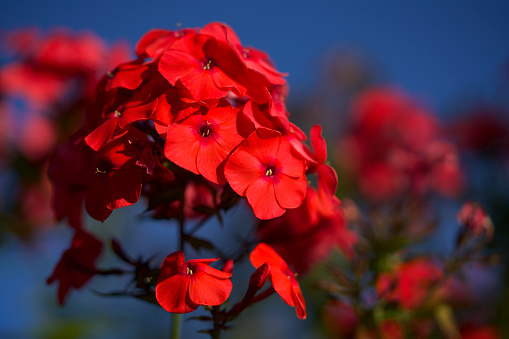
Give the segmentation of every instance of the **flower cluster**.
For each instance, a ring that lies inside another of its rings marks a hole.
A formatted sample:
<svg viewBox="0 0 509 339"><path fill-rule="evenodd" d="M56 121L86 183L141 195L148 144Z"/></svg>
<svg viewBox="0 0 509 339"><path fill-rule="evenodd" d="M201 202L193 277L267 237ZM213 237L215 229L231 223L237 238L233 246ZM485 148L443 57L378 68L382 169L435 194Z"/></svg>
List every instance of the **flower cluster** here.
<svg viewBox="0 0 509 339"><path fill-rule="evenodd" d="M470 263L486 269L484 263L495 259L484 254L483 247L493 238L494 226L485 209L478 203L466 202L457 215L461 227L450 254L424 250L438 245L425 243L438 223L431 209L430 191L454 196L460 192L463 184L456 146L444 140L441 125L428 111L399 91L384 86L362 92L351 105L352 121L335 154L343 172L342 184L356 182L368 205L337 198L338 174L327 162L327 147L320 125L312 126L308 143L306 134L291 122L286 104L289 88L284 76L265 52L243 45L232 28L222 23L211 23L201 28L172 30L154 29L143 35L135 47L135 59L108 66L93 87L88 76L97 72L99 51L90 36L79 37L70 48L64 34L52 38L27 60L40 66L29 68L32 76L50 64L64 80L68 74L83 75L81 108L85 115L81 128L53 153L47 171L53 186L53 207L56 220L66 220L75 234L70 246L64 253L46 283L58 283L58 301L63 305L71 290L83 288L94 276L121 275L131 280L126 289L103 295L128 295L160 306L173 314L177 330L179 314L195 312L201 305L207 314L189 318L212 324L205 332L217 339L244 310L275 293L296 312L297 318L306 319L305 287L300 287L296 274L312 274L311 284L327 294L324 319L333 335L349 338L466 337L471 333L498 335L491 330L489 317L474 322L459 311L478 306L470 295L471 286L461 278L470 274ZM108 248L85 227L83 212L103 223L119 208L144 203L143 217L164 220L179 229L178 248L163 248L161 262L128 254L119 240L111 239L111 249L127 268L102 269L98 264L101 253ZM227 234L227 211L243 202L254 216L254 228L246 232L246 239L231 231L237 244L216 246L214 237L202 238L197 234L212 220L221 223ZM247 257L254 268L242 299L235 304L230 300L239 266ZM52 92L69 86L46 79L48 86L28 92L31 98L53 105L63 97ZM31 50L33 38L30 32L14 36L14 46L19 53ZM0 71L0 82L18 78ZM24 87L12 84L10 92Z"/></svg>
<svg viewBox="0 0 509 339"><path fill-rule="evenodd" d="M306 136L289 121L284 101L287 91L284 75L277 71L266 54L254 48L242 46L232 29L223 24L212 23L199 30L184 29L179 31L153 30L142 37L136 48L137 59L120 65L103 77L97 87L96 100L88 111L85 124L68 147L69 152L61 152L55 157L51 171L56 190L64 194L56 198L57 216L77 220L79 211L63 205L77 197L75 193L69 194L69 186L81 187L87 211L95 219L104 221L114 209L134 204L143 192L149 199L149 205L155 216L177 217L175 207L189 204L181 199L188 187L208 186L213 204L212 210L225 205L224 195L218 199L214 198L219 190L232 190L242 197L246 197L256 216L261 219L271 219L301 205L306 195L307 184L306 173L312 173L325 159L323 155L324 142L320 135L314 137L319 148L313 152L304 142ZM73 163L77 157L84 162L81 174L72 177L60 172L65 163ZM161 184L166 192L170 190L177 192L172 200L161 202Z"/></svg>
<svg viewBox="0 0 509 339"><path fill-rule="evenodd" d="M449 196L456 196L461 190L463 184L457 148L451 143L444 140L439 123L430 112L423 108L401 91L390 87L374 87L363 92L355 98L351 111L351 123L348 133L340 141L338 148L338 159L340 166L357 180L359 189L364 197L373 202L379 202L389 199L396 199L405 196L422 196L428 192L433 191Z"/></svg>
<svg viewBox="0 0 509 339"><path fill-rule="evenodd" d="M115 209L136 204L143 195L148 203L146 215L156 219L175 219L180 225L180 250L168 255L159 268L153 268L149 262L131 259L115 240L113 250L121 260L134 267L136 287L131 295L160 304L167 312L188 313L203 305L212 310L215 331L221 330L245 308L277 291L285 302L296 309L298 318L306 318L304 297L290 265L300 272L326 258L332 248L338 246L351 255L355 236L348 231L335 193L337 182L336 170L325 164L327 153L320 126L312 127L309 147L306 143L306 135L290 121L285 102L288 91L285 75L277 70L267 54L255 48L243 46L233 30L223 23L211 23L200 29L152 30L143 36L136 46L136 59L120 64L104 75L96 86L94 100L87 110L83 127L52 156L49 172L54 188L53 202L57 220L66 218L77 234L84 234L82 205L93 219L105 221ZM222 270L211 266L218 259L184 259L184 244L198 248L215 249L209 241L197 238L183 226L193 219L199 219L198 228L210 217L216 216L222 221L222 213L238 203L244 197L257 218L268 223L260 226L260 234L270 230L281 233L296 218L304 217L289 238L300 238L307 249L295 258L285 255L293 251L270 241L268 234L258 238L277 247L283 258L268 244L260 243L251 251L250 259L255 269L244 299L229 310L221 306L229 297L232 287L233 259L239 259L256 244L251 242L239 257L221 257L225 263ZM49 282L60 280L60 303L71 287L80 288L94 274L128 274L118 269L104 271L87 267L97 258L87 255L87 265L76 264L68 257L81 251L74 244L62 258ZM86 269L76 282L73 274L66 277L63 272L71 265L76 272ZM308 185L307 175L318 175L318 190ZM272 286L259 292L269 279ZM305 237L313 237L317 242L305 241Z"/></svg>
<svg viewBox="0 0 509 339"><path fill-rule="evenodd" d="M458 215L459 222L463 224L459 231L460 238L451 254L441 256L431 252L414 251L411 246L419 243L412 230L404 228L415 224L408 215L396 217L390 214L386 219L376 214L369 217L359 216L352 221L362 244L354 258L342 268L332 265L328 267L334 282L323 280L320 284L323 289L329 292L330 297L323 310L323 320L329 331L343 338L416 338L445 337L468 338L475 333L486 334L486 338L499 338L498 331L490 325L489 313L482 311L491 307L490 300L476 300L474 295L479 288L472 276L480 273L471 271L473 267L484 273L489 273L488 262L493 259L481 250L489 238L471 225L476 223L480 225L490 219L478 203L467 202L462 207ZM393 224L403 223L403 229L394 226L384 227ZM422 211L413 217L422 218ZM471 314L480 314L472 318Z"/></svg>

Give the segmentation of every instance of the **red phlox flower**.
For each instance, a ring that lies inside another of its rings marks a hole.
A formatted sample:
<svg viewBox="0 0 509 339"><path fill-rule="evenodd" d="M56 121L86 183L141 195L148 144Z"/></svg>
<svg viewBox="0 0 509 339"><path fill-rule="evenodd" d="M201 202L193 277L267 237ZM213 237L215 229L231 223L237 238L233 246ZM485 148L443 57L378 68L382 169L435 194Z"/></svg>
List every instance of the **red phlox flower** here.
<svg viewBox="0 0 509 339"><path fill-rule="evenodd" d="M284 78L288 74L277 71L273 62L266 53L253 47L243 47L237 35L231 27L223 23L214 22L206 25L200 30L200 34L208 35L212 36L218 40L228 43L237 50L237 53L242 56L242 58L247 67L249 72L256 73L247 76L252 80L252 76L262 75L268 83L264 84L260 81L261 88L265 87L272 87L269 85L282 85L287 82Z"/></svg>
<svg viewBox="0 0 509 339"><path fill-rule="evenodd" d="M446 142L441 141L441 128L435 117L414 100L398 90L387 87L369 89L358 96L352 106L352 123L348 135L341 143L339 154L342 166L350 170L357 177L361 192L370 200L379 202L406 194L421 196L432 190L447 195L456 195L462 186L461 173L456 149Z"/></svg>
<svg viewBox="0 0 509 339"><path fill-rule="evenodd" d="M158 99L158 105L152 117L157 131L165 140L166 138L167 128L170 123L179 123L194 113L199 111L203 106L195 102L190 103L183 101L179 95L177 87L170 87Z"/></svg>
<svg viewBox="0 0 509 339"><path fill-rule="evenodd" d="M297 316L301 319L306 319L305 301L294 272L290 270L286 262L268 245L264 243L259 243L253 250L250 255L250 261L255 268L258 268L265 263L269 263L270 279L275 290L288 305L296 308Z"/></svg>
<svg viewBox="0 0 509 339"><path fill-rule="evenodd" d="M288 134L288 138L293 148L303 159L307 160L308 164L307 173L315 173L318 167L326 161L327 157L327 149L325 140L322 135L322 127L319 125L314 125L311 129L310 135L311 149L303 142L306 138L305 134L295 125L291 124L290 129Z"/></svg>
<svg viewBox="0 0 509 339"><path fill-rule="evenodd" d="M131 90L138 88L142 83L145 78L149 76L151 70L150 68L150 64L145 63L141 60L131 60L133 61L126 62L119 65L112 71L107 73L107 77L110 79L107 81L106 90L108 91L115 88L120 87Z"/></svg>
<svg viewBox="0 0 509 339"><path fill-rule="evenodd" d="M130 125L136 122L149 120L157 107L157 97L152 96L153 92L154 83L149 83L136 91L131 95L131 93L125 93L111 94L111 96L115 95L115 99L111 106L105 107L101 117L98 122L95 122L98 126L84 138L85 142L93 149L97 151L110 142L126 134ZM94 116L90 116L89 120L93 120ZM99 100L112 100L107 98L103 99Z"/></svg>
<svg viewBox="0 0 509 339"><path fill-rule="evenodd" d="M379 278L376 284L376 289L379 296L391 301L398 303L405 309L414 309L419 307L427 299L431 297L430 292L438 284L442 282L443 276L443 270L430 260L425 258L420 258L409 261L400 265L394 273L382 273Z"/></svg>
<svg viewBox="0 0 509 339"><path fill-rule="evenodd" d="M335 171L327 165L321 165L318 174L318 190L308 186L307 195L300 207L287 211L282 217L262 221L257 230L258 238L273 247L297 273L302 274L308 272L313 265L327 258L335 247L340 249L349 256L353 256L353 247L356 242L356 234L348 229L343 212L339 207L339 201L334 195L337 183L337 177Z"/></svg>
<svg viewBox="0 0 509 339"><path fill-rule="evenodd" d="M241 196L246 197L256 216L260 219L271 219L284 214L286 210L300 206L306 194L307 180L305 174L305 162L293 154L289 141L278 132L263 128L259 128L243 141L227 160L224 171L226 178L233 190Z"/></svg>
<svg viewBox="0 0 509 339"><path fill-rule="evenodd" d="M322 129L320 125L313 126L311 130L311 141L312 151L304 142L307 138L304 132L294 124L290 122L288 118L289 114L285 110L284 113L272 113L273 102L271 98L268 104L257 104L252 100L247 101L243 106L242 110L253 122L256 128L266 128L278 131L289 141L294 151L303 159L307 161L307 173L311 173L315 172L318 165L324 163L327 157L327 153L325 140L321 134Z"/></svg>
<svg viewBox="0 0 509 339"><path fill-rule="evenodd" d="M266 53L253 47L245 47L240 50L244 58L244 61L249 69L260 74L271 84L275 86L284 85L287 81L283 78L289 74L277 71L273 62Z"/></svg>
<svg viewBox="0 0 509 339"><path fill-rule="evenodd" d="M95 168L95 152L82 143L77 143L73 140L70 141L58 148L54 155L51 157L48 171L48 175L53 184L53 194L52 203L56 220L61 220L65 217L68 217L68 223L76 229L82 229L82 206L87 194L90 180Z"/></svg>
<svg viewBox="0 0 509 339"><path fill-rule="evenodd" d="M71 288L78 289L82 287L92 278L96 271L95 264L101 253L103 245L101 241L91 234L79 229L75 234L71 244L71 247L64 252L60 260L56 266L52 275L47 280L47 284L51 284L56 281L59 281L58 292L58 299L60 304L64 304L66 298Z"/></svg>
<svg viewBox="0 0 509 339"><path fill-rule="evenodd" d="M179 39L160 57L158 68L159 72L174 86L182 86L189 90L194 99L201 102L210 99L217 99L225 97L230 90L240 97L244 95L245 88L236 81L246 72L246 67L234 48L225 42L219 41L208 35L197 34Z"/></svg>
<svg viewBox="0 0 509 339"><path fill-rule="evenodd" d="M127 132L123 137L116 139L108 144L97 153L96 167L94 173L90 179L88 193L85 204L86 209L90 216L97 220L103 221L111 214L111 210L131 205L137 202L140 196L142 187L142 181L147 172L147 166L139 166L137 163L140 158L143 150L138 147L140 141L146 141L148 140L145 134L134 128L129 128Z"/></svg>
<svg viewBox="0 0 509 339"><path fill-rule="evenodd" d="M227 183L223 171L225 160L235 147L239 145L253 130L251 122L237 109L232 107L225 99L217 107L210 109L203 107L200 113L193 114L179 123L172 123L168 125L165 147L165 154L168 159L178 165L196 174L201 174L207 179L215 183L222 184Z"/></svg>
<svg viewBox="0 0 509 339"><path fill-rule="evenodd" d="M166 311L174 313L187 313L196 310L200 305L213 306L220 305L228 299L232 289L232 284L230 280L232 274L215 269L209 266L209 264L219 259L197 259L184 262L184 255L181 251L177 251L166 257L161 266L160 275L158 279L155 291L157 300Z"/></svg>
<svg viewBox="0 0 509 339"><path fill-rule="evenodd" d="M253 122L256 128L266 128L278 131L283 135L287 134L287 131L291 129L291 124L287 116L272 116L269 111L270 107L268 104L257 104L252 100L248 100L243 106L242 110Z"/></svg>
<svg viewBox="0 0 509 339"><path fill-rule="evenodd" d="M136 55L140 58L149 58L156 59L168 49L172 46L173 42L179 39L188 35L196 34L196 29L185 29L174 31L163 29L152 29L142 36L142 37L138 42L135 49Z"/></svg>

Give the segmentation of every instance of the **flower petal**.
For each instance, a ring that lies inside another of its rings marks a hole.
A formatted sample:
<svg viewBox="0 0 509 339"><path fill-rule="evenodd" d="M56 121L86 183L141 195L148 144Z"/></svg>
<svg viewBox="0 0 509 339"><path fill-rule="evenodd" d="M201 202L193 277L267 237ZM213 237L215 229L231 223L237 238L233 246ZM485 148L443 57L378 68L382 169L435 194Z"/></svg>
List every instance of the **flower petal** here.
<svg viewBox="0 0 509 339"><path fill-rule="evenodd" d="M277 201L282 208L286 209L290 209L299 207L302 203L306 195L307 189L307 180L305 175L295 179L281 173L278 175L279 179L274 181L274 186L275 194Z"/></svg>
<svg viewBox="0 0 509 339"><path fill-rule="evenodd" d="M265 243L259 243L253 250L250 255L250 260L253 266L257 268L264 264L265 262L269 263L271 268L278 268L287 266L286 262L282 258L273 248Z"/></svg>
<svg viewBox="0 0 509 339"><path fill-rule="evenodd" d="M191 280L189 286L189 292L190 298L195 304L214 306L221 304L228 299L232 289L232 282L228 279L221 279L213 276L199 269L197 269L195 273L191 275Z"/></svg>
<svg viewBox="0 0 509 339"><path fill-rule="evenodd" d="M162 281L157 284L155 290L156 298L158 302L166 311L174 313L185 313L192 312L200 306L190 300L188 292L190 283L190 277L186 274L177 274Z"/></svg>
<svg viewBox="0 0 509 339"><path fill-rule="evenodd" d="M253 210L256 217L263 220L276 218L282 215L287 211L278 204L275 196L273 179L269 178L261 178L254 181L246 190L246 197Z"/></svg>
<svg viewBox="0 0 509 339"><path fill-rule="evenodd" d="M164 151L167 158L179 166L196 174L199 174L196 164L196 159L200 145L199 141L201 136L196 128L180 124L169 124L167 132L167 137Z"/></svg>
<svg viewBox="0 0 509 339"><path fill-rule="evenodd" d="M224 172L226 178L233 190L242 196L246 196L246 190L254 181L259 179L265 175L265 169L257 158L240 146L232 153L226 162Z"/></svg>

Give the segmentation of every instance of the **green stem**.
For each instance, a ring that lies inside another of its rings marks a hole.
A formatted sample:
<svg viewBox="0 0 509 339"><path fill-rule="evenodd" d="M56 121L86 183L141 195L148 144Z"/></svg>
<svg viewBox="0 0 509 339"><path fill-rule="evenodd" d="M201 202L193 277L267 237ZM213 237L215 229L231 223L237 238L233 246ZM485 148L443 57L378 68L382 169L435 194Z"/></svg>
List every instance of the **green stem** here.
<svg viewBox="0 0 509 339"><path fill-rule="evenodd" d="M171 339L181 339L182 337L182 314L177 313L173 313L173 323L172 330Z"/></svg>

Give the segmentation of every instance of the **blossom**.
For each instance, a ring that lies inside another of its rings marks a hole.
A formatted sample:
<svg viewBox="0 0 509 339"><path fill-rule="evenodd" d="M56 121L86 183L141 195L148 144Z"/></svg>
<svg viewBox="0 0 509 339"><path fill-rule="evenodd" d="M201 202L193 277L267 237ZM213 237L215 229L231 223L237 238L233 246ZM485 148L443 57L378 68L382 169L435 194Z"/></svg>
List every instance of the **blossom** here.
<svg viewBox="0 0 509 339"><path fill-rule="evenodd" d="M232 274L215 269L209 266L210 263L219 259L201 259L191 260L184 262L184 255L182 251L177 251L166 257L161 266L161 271L157 283L155 292L157 301L166 311L176 313L187 313L196 310L200 305L215 306L219 305L226 301L231 293L232 285L230 278Z"/></svg>
<svg viewBox="0 0 509 339"><path fill-rule="evenodd" d="M268 245L264 243L259 243L253 250L250 255L250 261L255 268L258 268L265 263L269 263L270 279L275 290L287 304L293 307L296 307L297 316L302 319L306 319L305 301L294 272L290 269L285 261Z"/></svg>
<svg viewBox="0 0 509 339"><path fill-rule="evenodd" d="M239 96L244 94L245 88L234 79L244 74L247 69L236 50L226 42L220 41L210 36L201 34L190 35L175 41L167 51L161 56L158 66L159 71L173 86L182 86L190 91L193 98L197 101L201 101L226 97L229 90Z"/></svg>
<svg viewBox="0 0 509 339"><path fill-rule="evenodd" d="M97 220L104 221L111 213L115 209L131 205L137 202L141 194L143 180L153 180L160 183L173 180L173 173L162 165L162 157L157 146L149 141L145 134L131 126L124 136L114 140L103 147L97 154L96 166L91 168L93 172L89 173L88 194L85 204L88 214Z"/></svg>
<svg viewBox="0 0 509 339"><path fill-rule="evenodd" d="M60 304L64 303L68 293L71 288L79 289L85 285L95 273L95 263L99 256L103 247L102 242L91 234L79 229L75 234L72 242L71 247L64 252L53 273L47 280L47 284L51 284L55 281L59 280L58 293L58 299Z"/></svg>
<svg viewBox="0 0 509 339"><path fill-rule="evenodd" d="M180 123L173 123L168 126L165 148L165 154L168 159L180 166L196 174L200 174L214 183L225 184L226 180L223 173L224 162L232 150L244 140L243 135L249 134L253 129L250 123L243 125L241 119L243 115L230 105L225 99L215 108L210 109L202 108L203 113L193 114Z"/></svg>
<svg viewBox="0 0 509 339"><path fill-rule="evenodd" d="M402 264L398 267L396 272L390 273L382 273L377 282L376 287L378 295L387 299L387 300L399 303L405 309L415 309L429 296L430 292L443 278L443 271L433 261L423 258L419 258Z"/></svg>
<svg viewBox="0 0 509 339"><path fill-rule="evenodd" d="M338 153L340 165L357 179L360 192L372 202L381 202L391 199L401 198L404 194L420 197L433 190L447 196L455 196L460 192L463 184L457 148L443 139L442 129L437 119L427 110L410 97L398 90L388 87L370 89L362 93L354 100L351 110L351 124L347 136L340 141Z"/></svg>
<svg viewBox="0 0 509 339"><path fill-rule="evenodd" d="M353 246L356 242L356 235L347 228L347 224L338 199L334 195L337 184L337 177L335 171L327 165L319 165L318 170L318 190L308 185L307 194L302 204L297 208L287 211L283 216L273 219L261 221L257 230L257 235L260 240L269 244L294 268L297 273L302 274L306 272L317 263L327 258L331 252L333 248L339 248L349 256L353 256Z"/></svg>
<svg viewBox="0 0 509 339"><path fill-rule="evenodd" d="M306 194L307 180L305 174L305 163L292 152L291 146L287 138L282 137L279 132L263 128L259 128L238 146L228 159L225 165L224 173L233 190L242 196L246 197L256 216L260 219L271 219L282 215L289 209L300 206Z"/></svg>

